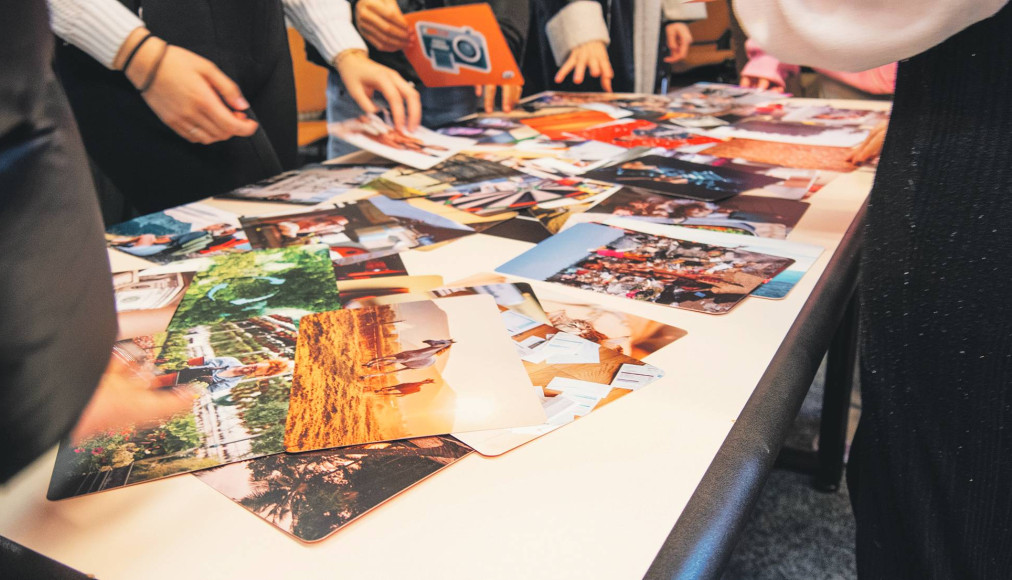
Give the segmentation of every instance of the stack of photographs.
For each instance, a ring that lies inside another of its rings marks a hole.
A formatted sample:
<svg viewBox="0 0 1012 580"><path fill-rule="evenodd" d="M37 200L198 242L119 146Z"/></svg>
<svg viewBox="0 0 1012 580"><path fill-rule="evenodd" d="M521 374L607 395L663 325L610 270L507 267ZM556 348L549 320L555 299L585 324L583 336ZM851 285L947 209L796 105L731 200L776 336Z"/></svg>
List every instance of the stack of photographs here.
<svg viewBox="0 0 1012 580"><path fill-rule="evenodd" d="M107 245L116 250L160 264L232 253L248 251L250 247L242 231L236 215L209 205L197 202L140 217L109 227L106 236Z"/></svg>
<svg viewBox="0 0 1012 580"><path fill-rule="evenodd" d="M389 166L365 165L367 166L329 164L304 167L300 169L283 173L249 186L242 187L218 196L219 198L274 202L302 205L315 205L327 202L333 198L350 190L358 188L378 177L389 170Z"/></svg>

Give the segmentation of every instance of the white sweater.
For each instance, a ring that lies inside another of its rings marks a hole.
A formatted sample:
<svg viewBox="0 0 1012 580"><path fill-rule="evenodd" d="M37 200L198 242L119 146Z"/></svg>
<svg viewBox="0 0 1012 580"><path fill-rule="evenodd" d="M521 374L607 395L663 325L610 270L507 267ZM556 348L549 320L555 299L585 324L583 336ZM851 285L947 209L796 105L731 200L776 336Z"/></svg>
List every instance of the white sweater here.
<svg viewBox="0 0 1012 580"><path fill-rule="evenodd" d="M770 53L783 61L835 70L862 71L916 55L938 44L971 25L992 16L1002 8L1008 0L733 0L733 7L747 35Z"/></svg>
<svg viewBox="0 0 1012 580"><path fill-rule="evenodd" d="M112 64L118 51L131 32L145 23L140 18L116 0L48 0L52 29L57 36L87 53L108 68L112 68ZM366 45L353 26L350 6L346 0L282 0L286 16L295 28L330 62L342 51L353 48L366 50Z"/></svg>

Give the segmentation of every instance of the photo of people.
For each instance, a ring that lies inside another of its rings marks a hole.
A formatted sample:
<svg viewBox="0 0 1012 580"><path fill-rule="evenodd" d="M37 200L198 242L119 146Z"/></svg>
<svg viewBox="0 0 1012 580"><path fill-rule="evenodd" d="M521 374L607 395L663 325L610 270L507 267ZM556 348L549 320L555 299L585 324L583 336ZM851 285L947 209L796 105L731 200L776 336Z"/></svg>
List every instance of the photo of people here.
<svg viewBox="0 0 1012 580"><path fill-rule="evenodd" d="M250 247L238 224L237 217L231 213L203 203L194 203L139 217L110 227L107 231L106 238L108 247L160 264L189 259L248 251Z"/></svg>
<svg viewBox="0 0 1012 580"><path fill-rule="evenodd" d="M147 381L148 386L193 402L183 411L167 416L151 416L124 428L88 434L72 445L68 439L61 444L47 497L52 501L282 452L283 425L288 406L298 321L279 314L243 320L214 323L159 335L138 337L115 344L114 355L138 365L143 374L136 379Z"/></svg>
<svg viewBox="0 0 1012 580"><path fill-rule="evenodd" d="M623 188L589 210L587 214L607 214L653 222L708 229L713 227L736 230L743 234L769 238L784 239L799 221L810 205L806 202L748 195L740 195L716 202L702 201L668 197L635 188Z"/></svg>
<svg viewBox="0 0 1012 580"><path fill-rule="evenodd" d="M251 185L242 187L216 197L308 205L314 205L323 203L338 195L366 184L389 170L388 166L364 165L322 165L308 166L298 170L286 172Z"/></svg>
<svg viewBox="0 0 1012 580"><path fill-rule="evenodd" d="M302 318L290 409L286 426L285 447L290 453L408 438L485 429L527 426L543 423L545 416L507 332L489 332L503 325L492 297L476 295L327 312Z"/></svg>
<svg viewBox="0 0 1012 580"><path fill-rule="evenodd" d="M498 268L498 272L557 283L582 289L701 312L719 314L727 313L759 286L791 265L793 260L764 254L629 231L596 224L577 224Z"/></svg>
<svg viewBox="0 0 1012 580"><path fill-rule="evenodd" d="M632 186L668 195L710 201L725 199L749 190L761 188L778 182L777 178L741 171L726 167L704 165L653 155L643 157L612 166L587 172L585 177L627 186Z"/></svg>
<svg viewBox="0 0 1012 580"><path fill-rule="evenodd" d="M347 203L337 203L331 208L295 214L240 219L254 248L273 248L313 244L324 244L329 247L335 264L343 266L375 258L380 258L421 246L426 246L472 234L473 228L413 206L405 201L387 199L384 195Z"/></svg>
<svg viewBox="0 0 1012 580"><path fill-rule="evenodd" d="M399 131L375 114L365 114L354 119L327 125L330 134L355 146L393 161L421 169L428 169L467 147L474 144L473 140L443 135L421 127L410 134Z"/></svg>
<svg viewBox="0 0 1012 580"><path fill-rule="evenodd" d="M297 454L279 454L198 472L197 478L269 523L302 541L313 542L326 538L354 520L472 452L469 447L449 436L434 436Z"/></svg>

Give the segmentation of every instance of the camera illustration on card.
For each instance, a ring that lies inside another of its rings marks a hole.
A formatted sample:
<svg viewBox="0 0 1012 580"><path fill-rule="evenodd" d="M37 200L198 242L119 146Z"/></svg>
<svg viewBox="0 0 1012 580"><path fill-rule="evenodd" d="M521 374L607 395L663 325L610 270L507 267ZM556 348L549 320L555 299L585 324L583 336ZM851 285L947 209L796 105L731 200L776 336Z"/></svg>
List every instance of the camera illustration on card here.
<svg viewBox="0 0 1012 580"><path fill-rule="evenodd" d="M491 69L488 47L485 36L469 27L458 27L430 22L421 21L416 23L416 30L424 52L435 70L458 75L462 66L481 72L488 73Z"/></svg>

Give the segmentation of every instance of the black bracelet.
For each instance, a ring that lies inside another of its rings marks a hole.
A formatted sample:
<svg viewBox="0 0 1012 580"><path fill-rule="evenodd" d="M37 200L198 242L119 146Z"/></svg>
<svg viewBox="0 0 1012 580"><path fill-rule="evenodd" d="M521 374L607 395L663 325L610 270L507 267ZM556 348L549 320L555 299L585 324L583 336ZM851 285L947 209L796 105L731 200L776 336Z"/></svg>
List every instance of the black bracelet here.
<svg viewBox="0 0 1012 580"><path fill-rule="evenodd" d="M121 70L125 75L128 68L134 58L144 43L153 37L153 33L148 32L134 47L127 57Z"/></svg>
<svg viewBox="0 0 1012 580"><path fill-rule="evenodd" d="M165 57L170 46L167 42L165 44L160 54L152 67L151 71L144 83L138 90L142 94L150 88L154 81L160 67Z"/></svg>

